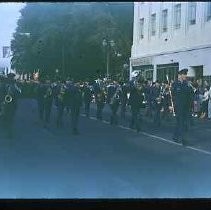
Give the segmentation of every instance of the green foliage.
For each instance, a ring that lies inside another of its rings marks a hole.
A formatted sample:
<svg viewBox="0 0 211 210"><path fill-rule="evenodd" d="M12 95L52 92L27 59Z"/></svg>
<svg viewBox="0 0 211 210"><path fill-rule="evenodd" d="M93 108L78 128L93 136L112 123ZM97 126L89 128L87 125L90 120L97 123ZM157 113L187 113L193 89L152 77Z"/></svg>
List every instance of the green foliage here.
<svg viewBox="0 0 211 210"><path fill-rule="evenodd" d="M21 17L18 21L18 26L11 44L11 48L13 53L12 64L13 68L20 72L32 72L39 69L45 74L55 76L55 70L59 68L59 73L65 76L70 75L77 79L83 79L95 75L97 70L105 74L106 70L105 51L102 46L102 42L104 38L113 39L116 44L115 48L123 55L119 58L111 55L111 70L115 68L115 73L121 70L123 63L128 62L132 41L133 5L133 3L104 3L100 2L84 3L77 3L69 2L67 3L29 3L21 10ZM31 33L30 38L19 34L24 32Z"/></svg>

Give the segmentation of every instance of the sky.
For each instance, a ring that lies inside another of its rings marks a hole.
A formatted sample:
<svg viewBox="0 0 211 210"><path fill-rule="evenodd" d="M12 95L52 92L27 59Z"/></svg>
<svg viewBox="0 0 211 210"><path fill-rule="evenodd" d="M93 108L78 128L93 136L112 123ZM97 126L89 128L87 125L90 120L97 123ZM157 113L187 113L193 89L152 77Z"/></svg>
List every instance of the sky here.
<svg viewBox="0 0 211 210"><path fill-rule="evenodd" d="M12 3L6 2L8 3L0 3L0 46L2 49L2 46L10 46L10 42L12 38L13 33L14 33L17 26L17 21L20 16L20 9L24 7L25 5L25 3Z"/></svg>

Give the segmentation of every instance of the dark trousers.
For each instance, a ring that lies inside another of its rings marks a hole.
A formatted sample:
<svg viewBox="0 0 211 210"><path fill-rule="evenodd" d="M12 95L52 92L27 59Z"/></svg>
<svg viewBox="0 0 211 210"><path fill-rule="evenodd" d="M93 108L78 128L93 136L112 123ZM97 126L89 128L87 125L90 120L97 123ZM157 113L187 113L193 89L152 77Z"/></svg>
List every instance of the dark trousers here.
<svg viewBox="0 0 211 210"><path fill-rule="evenodd" d="M104 103L97 103L97 111L96 115L97 119L102 120L102 114L104 106Z"/></svg>
<svg viewBox="0 0 211 210"><path fill-rule="evenodd" d="M85 110L85 113L87 117L89 117L90 111L90 102L89 101L85 101L84 104L85 108L84 106Z"/></svg>
<svg viewBox="0 0 211 210"><path fill-rule="evenodd" d="M114 105L110 105L111 110L112 114L111 113L110 123L113 124L117 125L118 123L118 118L117 113L119 106L119 104L112 104Z"/></svg>
<svg viewBox="0 0 211 210"><path fill-rule="evenodd" d="M78 131L79 113L80 115L80 107L76 106L72 106L70 107L71 111L71 120L72 130L74 131Z"/></svg>
<svg viewBox="0 0 211 210"><path fill-rule="evenodd" d="M159 104L155 104L153 108L153 121L156 126L160 126L161 124L161 111L160 113L161 109L161 105Z"/></svg>
<svg viewBox="0 0 211 210"><path fill-rule="evenodd" d="M202 104L202 112L207 114L206 115L207 117L208 112L208 104L209 100L206 101L203 101Z"/></svg>
<svg viewBox="0 0 211 210"><path fill-rule="evenodd" d="M62 125L63 118L64 108L65 107L64 104L60 103L62 104L58 104L57 109L57 127L61 127Z"/></svg>
<svg viewBox="0 0 211 210"><path fill-rule="evenodd" d="M188 125L189 116L189 112L185 112L187 113L180 111L182 112L176 113L176 125L174 133L174 138L182 140L182 142L186 142L187 135Z"/></svg>
<svg viewBox="0 0 211 210"><path fill-rule="evenodd" d="M150 117L151 119L152 115L152 112L153 108L152 101L149 100L146 108L146 116Z"/></svg>
<svg viewBox="0 0 211 210"><path fill-rule="evenodd" d="M52 105L52 101L47 102L40 100L38 100L38 105L39 117L42 122L44 120L45 123L50 123L50 117Z"/></svg>
<svg viewBox="0 0 211 210"><path fill-rule="evenodd" d="M170 119L170 117L169 106L165 105L164 106L162 118L165 120L169 121Z"/></svg>
<svg viewBox="0 0 211 210"><path fill-rule="evenodd" d="M126 107L126 103L122 103L121 106L121 118L124 119L125 119Z"/></svg>
<svg viewBox="0 0 211 210"><path fill-rule="evenodd" d="M140 122L141 120L139 118L139 112L140 110L136 108L131 107L131 113L132 115L131 119L130 128L132 128L133 129L135 125L135 128L138 132L140 129Z"/></svg>

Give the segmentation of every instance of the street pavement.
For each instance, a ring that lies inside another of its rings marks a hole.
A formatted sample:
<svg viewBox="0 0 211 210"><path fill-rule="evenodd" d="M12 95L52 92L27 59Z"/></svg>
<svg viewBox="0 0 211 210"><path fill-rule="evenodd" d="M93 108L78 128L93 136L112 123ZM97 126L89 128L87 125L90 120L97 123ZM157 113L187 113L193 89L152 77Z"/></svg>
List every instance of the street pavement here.
<svg viewBox="0 0 211 210"><path fill-rule="evenodd" d="M79 125L80 131L80 135L75 136L71 134L70 123L70 116L65 113L64 128L57 129L55 123L55 114L53 114L51 124L46 130L38 120L37 108L35 100L21 99L15 121L15 136L12 140L4 137L2 130L0 136L0 198L197 198L204 198L211 197L211 150L209 144L209 125L200 123L191 128L190 133L192 145L188 147L184 147L171 141L171 126L164 125L159 129L153 128L149 122L145 122L141 132L137 133L127 128L128 119L124 122L122 126L112 126L105 120L109 119L109 113L104 112L104 117L105 121L97 121L94 117L94 106L91 113L91 120L81 115ZM202 128L206 131L197 131Z"/></svg>

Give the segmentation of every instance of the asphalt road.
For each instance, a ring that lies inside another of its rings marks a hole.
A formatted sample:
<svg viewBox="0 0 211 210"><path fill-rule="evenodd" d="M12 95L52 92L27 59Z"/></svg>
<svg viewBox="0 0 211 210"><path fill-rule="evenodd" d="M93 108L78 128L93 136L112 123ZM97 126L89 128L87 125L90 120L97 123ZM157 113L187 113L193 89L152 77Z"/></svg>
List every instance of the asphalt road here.
<svg viewBox="0 0 211 210"><path fill-rule="evenodd" d="M39 122L37 116L36 103L32 100L20 100L19 107L16 117L15 128L16 136L12 139L6 139L1 131L0 144L0 198L180 198L211 197L211 151L208 147L200 149L196 146L201 144L184 147L169 140L170 132L168 126L158 130L150 128L146 123L141 133L137 133L127 129L125 125L119 127L110 125L105 122L98 122L94 118L88 119L82 116L80 119L80 135L74 137L71 133L69 116L66 114L64 129L56 129L55 122L55 116L52 117L52 123L48 129L43 128ZM202 138L197 141L203 141ZM195 125L194 131L197 130ZM209 130L206 131L208 136Z"/></svg>

